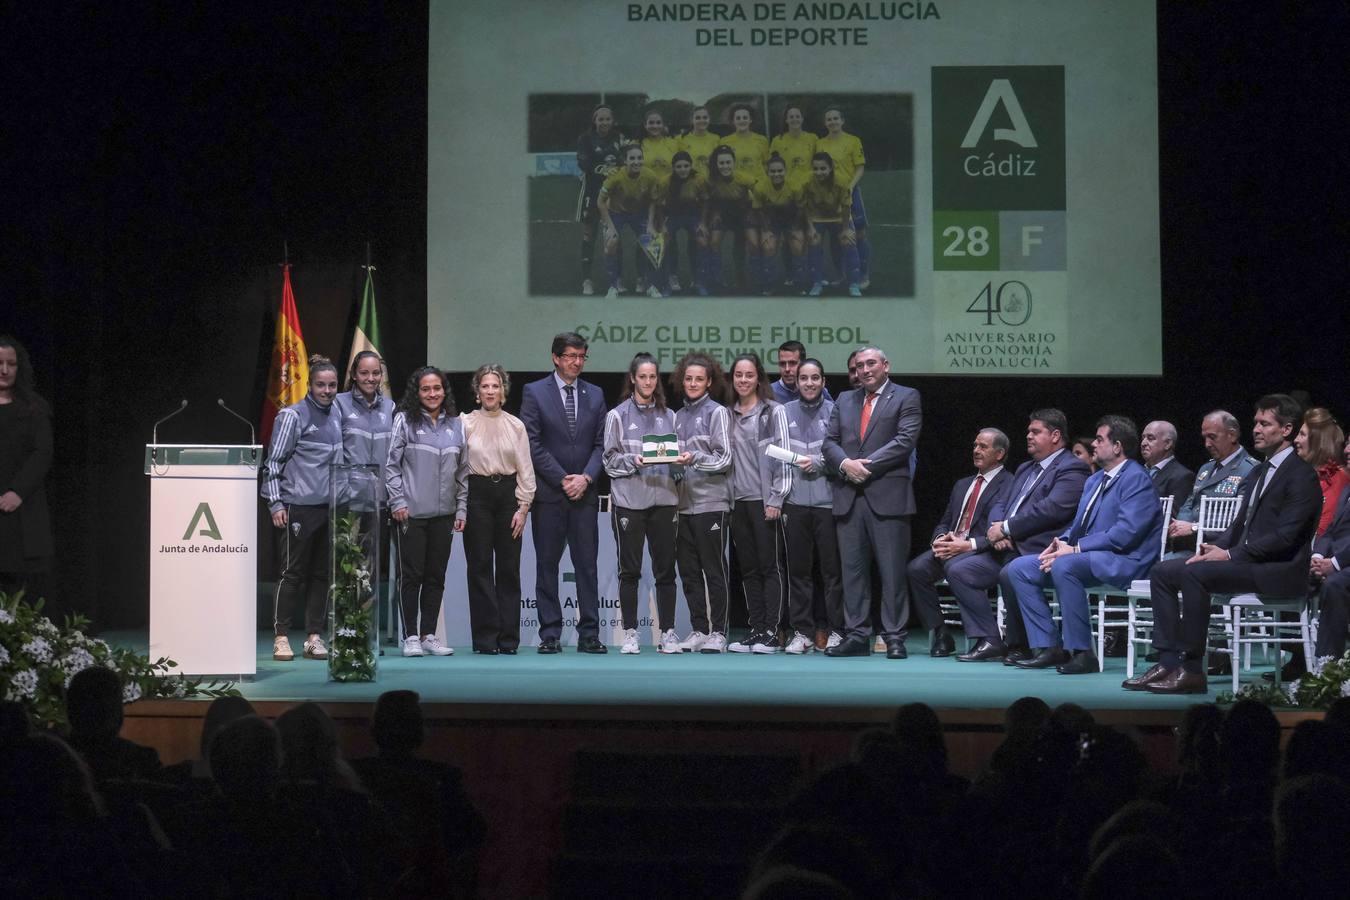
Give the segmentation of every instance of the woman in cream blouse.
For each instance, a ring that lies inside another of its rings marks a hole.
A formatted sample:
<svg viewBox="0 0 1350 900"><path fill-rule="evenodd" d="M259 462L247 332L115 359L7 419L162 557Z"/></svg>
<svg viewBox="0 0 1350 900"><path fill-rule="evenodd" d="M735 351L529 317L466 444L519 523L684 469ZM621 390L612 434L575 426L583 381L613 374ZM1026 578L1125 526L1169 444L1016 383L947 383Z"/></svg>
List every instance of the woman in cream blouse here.
<svg viewBox="0 0 1350 900"><path fill-rule="evenodd" d="M462 415L469 471L467 517L464 529L470 620L474 652L490 655L516 654L520 639L521 586L520 581L521 538L535 490L535 479L527 434L521 420L501 409L510 389L510 375L498 364L485 364L474 372L471 383L480 409Z"/></svg>

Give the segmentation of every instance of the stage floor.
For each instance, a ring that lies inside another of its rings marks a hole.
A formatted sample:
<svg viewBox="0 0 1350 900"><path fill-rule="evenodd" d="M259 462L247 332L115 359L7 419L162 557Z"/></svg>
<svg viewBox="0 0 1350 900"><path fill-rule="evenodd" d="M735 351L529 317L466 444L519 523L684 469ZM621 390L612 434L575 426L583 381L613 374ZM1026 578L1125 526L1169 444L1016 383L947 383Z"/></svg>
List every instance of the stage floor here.
<svg viewBox="0 0 1350 900"><path fill-rule="evenodd" d="M556 655L538 655L532 647L523 647L517 656L483 656L460 647L452 657L403 658L391 644L380 659L378 680L371 684L338 684L327 681L325 663L298 658L289 664L271 660L271 634L259 632L257 675L239 684L240 692L254 702L315 700L330 703L371 703L387 689L414 689L426 703L479 707L493 717L502 717L510 707L529 708L535 716L544 706L565 717L567 708L641 708L690 711L702 708L714 718L734 707L778 708L789 715L812 718L824 712L849 719L848 711L874 710L919 701L940 709L1001 711L1021 696L1036 695L1052 705L1071 701L1093 710L1177 712L1196 702L1210 702L1230 685L1229 678L1210 679L1210 694L1171 697L1123 691L1124 659L1108 659L1104 673L1065 677L1052 670L1017 670L998 664L971 664L928 657L926 635L909 641L909 659L893 661L876 652L869 658L831 659L818 652L802 656L733 654L661 655L648 645L637 655L621 655L614 646L606 656L579 654L573 646ZM118 632L108 636L117 643L145 651L146 633ZM1270 666L1255 666L1243 679L1256 678Z"/></svg>

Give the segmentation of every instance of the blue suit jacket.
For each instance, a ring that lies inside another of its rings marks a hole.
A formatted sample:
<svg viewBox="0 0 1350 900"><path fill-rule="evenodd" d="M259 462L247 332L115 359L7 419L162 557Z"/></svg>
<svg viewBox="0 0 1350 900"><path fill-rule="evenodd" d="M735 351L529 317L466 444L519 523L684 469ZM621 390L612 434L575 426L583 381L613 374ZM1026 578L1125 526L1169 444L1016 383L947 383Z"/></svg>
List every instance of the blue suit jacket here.
<svg viewBox="0 0 1350 900"><path fill-rule="evenodd" d="M1008 528L1019 554L1039 553L1071 523L1089 473L1088 466L1066 449L1059 454L1037 482L1011 519L1007 515L1027 480L1034 477L1039 463L1033 460L1023 463L1018 469L1011 484L998 505L990 510L990 522L1008 521Z"/></svg>
<svg viewBox="0 0 1350 900"><path fill-rule="evenodd" d="M1101 551L1090 556L1091 571L1100 582L1123 587L1135 579L1144 578L1160 554L1162 531L1165 525L1158 494L1146 469L1135 460L1127 460L1098 496L1090 512L1086 509L1097 488L1107 477L1104 471L1095 472L1086 481L1074 520L1061 538L1071 544L1076 544L1082 552Z"/></svg>
<svg viewBox="0 0 1350 900"><path fill-rule="evenodd" d="M916 390L886 381L879 389L870 417L866 435L859 435L864 390L857 389L844 392L836 402L830 418L822 448L823 455L829 468L837 471L843 459L869 459L868 468L873 475L861 484L855 484L841 478L831 482L833 514L837 516L847 515L858 496L865 493L872 510L880 516L913 515L915 507L909 460L920 432L922 420L920 397Z"/></svg>
<svg viewBox="0 0 1350 900"><path fill-rule="evenodd" d="M602 393L597 386L577 379L577 423L575 435L569 434L565 410L553 374L525 386L520 416L528 434L536 480L536 502L560 503L567 499L560 486L565 475L582 474L590 476L592 483L586 499L596 497L594 482L598 479L602 469L604 423L607 411Z"/></svg>

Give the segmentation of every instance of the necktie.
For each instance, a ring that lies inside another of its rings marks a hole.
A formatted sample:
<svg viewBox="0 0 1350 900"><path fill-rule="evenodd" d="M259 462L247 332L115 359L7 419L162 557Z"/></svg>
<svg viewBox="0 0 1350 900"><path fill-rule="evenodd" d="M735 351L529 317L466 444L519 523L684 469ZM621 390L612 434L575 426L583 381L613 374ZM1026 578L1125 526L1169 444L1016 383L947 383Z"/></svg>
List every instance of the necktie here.
<svg viewBox="0 0 1350 900"><path fill-rule="evenodd" d="M962 538L968 537L972 522L975 509L985 480L982 476L977 476L969 495L958 524L957 533Z"/></svg>
<svg viewBox="0 0 1350 900"><path fill-rule="evenodd" d="M577 418L577 414L575 394L575 385L568 384L564 386L565 396L565 411L568 423L569 435L574 437L576 432Z"/></svg>
<svg viewBox="0 0 1350 900"><path fill-rule="evenodd" d="M1104 477L1098 484L1085 509L1081 528L1083 533L1087 533L1091 525L1095 506L1099 498L1111 481L1111 477Z"/></svg>
<svg viewBox="0 0 1350 900"><path fill-rule="evenodd" d="M860 421L860 440L864 439L867 431L871 413L877 394L875 393L868 394L864 401Z"/></svg>
<svg viewBox="0 0 1350 900"><path fill-rule="evenodd" d="M1157 467L1151 467L1150 470L1151 479L1155 482L1157 482L1161 475L1161 468Z"/></svg>
<svg viewBox="0 0 1350 900"><path fill-rule="evenodd" d="M1271 469L1269 462L1262 462L1250 475L1254 480L1253 488L1249 497L1244 518L1244 528L1250 524L1264 489L1266 478Z"/></svg>
<svg viewBox="0 0 1350 900"><path fill-rule="evenodd" d="M1044 472L1044 468L1038 463L1033 468L1033 473L1027 480L1017 497L1007 516L1009 518L1016 514L1022 503L1035 486L1041 476Z"/></svg>

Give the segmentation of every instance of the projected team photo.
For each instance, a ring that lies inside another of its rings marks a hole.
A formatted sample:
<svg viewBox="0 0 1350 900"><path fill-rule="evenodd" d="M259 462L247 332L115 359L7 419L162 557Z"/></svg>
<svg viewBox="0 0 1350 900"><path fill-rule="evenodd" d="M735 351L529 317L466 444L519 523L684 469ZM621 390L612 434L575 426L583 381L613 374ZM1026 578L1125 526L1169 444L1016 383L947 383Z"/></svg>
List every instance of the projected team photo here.
<svg viewBox="0 0 1350 900"><path fill-rule="evenodd" d="M913 297L915 284L913 177L913 102L909 94L722 94L706 99L604 91L592 94L532 93L529 98L529 293L534 296L675 297Z"/></svg>

